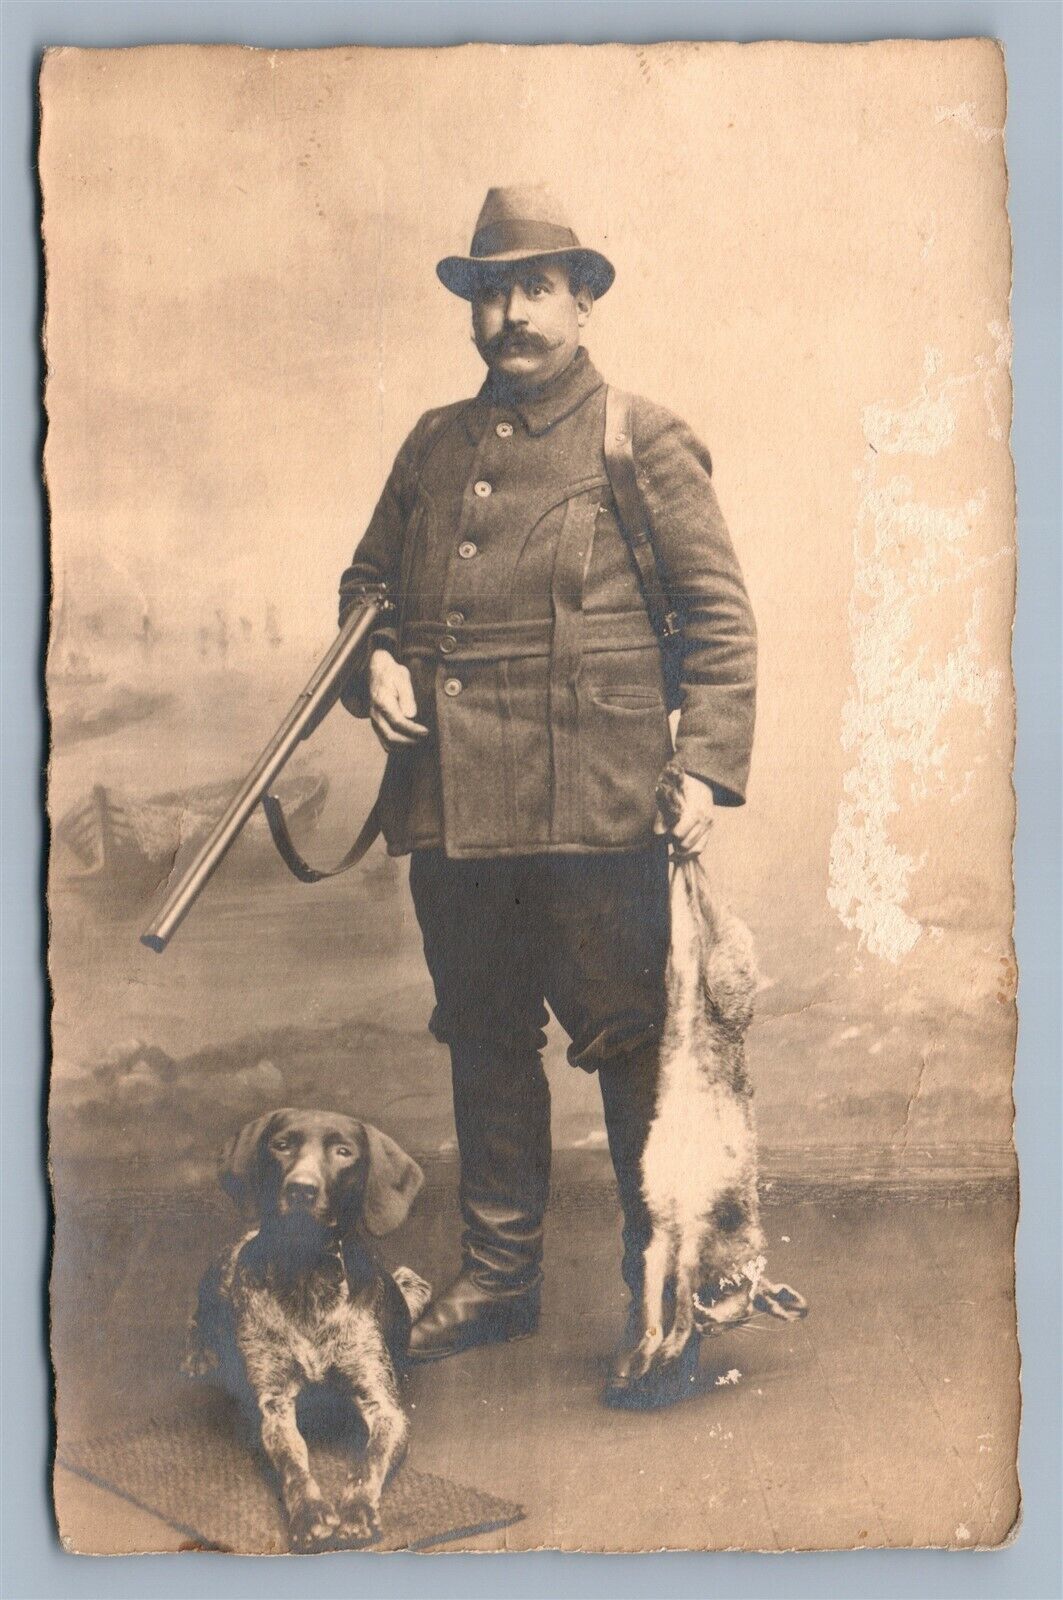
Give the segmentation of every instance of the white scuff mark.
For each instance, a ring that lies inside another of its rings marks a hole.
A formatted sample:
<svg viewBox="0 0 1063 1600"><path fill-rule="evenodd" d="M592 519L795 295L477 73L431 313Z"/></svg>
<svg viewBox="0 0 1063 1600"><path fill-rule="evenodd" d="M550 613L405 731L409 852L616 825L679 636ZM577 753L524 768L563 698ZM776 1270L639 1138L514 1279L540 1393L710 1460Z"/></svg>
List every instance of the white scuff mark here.
<svg viewBox="0 0 1063 1600"><path fill-rule="evenodd" d="M850 1041L858 1037L865 1030L867 1025L853 1025L846 1028L839 1033L832 1042L835 1044L839 1044Z"/></svg>
<svg viewBox="0 0 1063 1600"><path fill-rule="evenodd" d="M957 424L952 398L972 385L980 385L988 420L988 432L994 441L1002 440L1004 432L997 405L999 381L1008 379L1014 344L1010 325L994 318L985 325L994 348L976 356L972 370L939 380L943 352L931 345L924 352L923 380L916 398L898 409L874 404L865 407L862 419L865 437L873 452L884 454L911 454L927 456L937 454L951 442Z"/></svg>
<svg viewBox="0 0 1063 1600"><path fill-rule="evenodd" d="M948 394L943 388L932 394L928 383L939 367L941 358L939 351L929 347L925 355L923 387L917 398L906 406L896 408L874 405L865 407L863 415L863 429L866 440L874 451L885 454L913 453L923 455L935 455L945 448L952 438L956 422L955 412Z"/></svg>
<svg viewBox="0 0 1063 1600"><path fill-rule="evenodd" d="M759 1285L766 1266L766 1258L762 1254L742 1264L742 1272L749 1283L751 1296L755 1296L759 1289Z"/></svg>
<svg viewBox="0 0 1063 1600"><path fill-rule="evenodd" d="M940 106L936 108L934 119L935 124L951 123L969 132L981 143L987 143L994 138L1002 137L1004 129L989 126L981 123L977 120L975 103L968 101L955 106Z"/></svg>
<svg viewBox="0 0 1063 1600"><path fill-rule="evenodd" d="M578 1138L570 1141L570 1148L577 1149L590 1148L594 1149L603 1148L607 1145L607 1136L604 1130L593 1130Z"/></svg>
<svg viewBox="0 0 1063 1600"><path fill-rule="evenodd" d="M733 1368L727 1372L717 1377L715 1381L715 1387L721 1387L731 1385L736 1385L740 1380L742 1375L739 1369Z"/></svg>
<svg viewBox="0 0 1063 1600"><path fill-rule="evenodd" d="M989 332L996 342L993 352L988 356L978 356L975 367L982 380L983 398L989 418L989 434L995 442L1004 438L1004 425L998 414L996 406L996 381L1001 374L1007 375L1010 371L1013 343L1010 325L994 320L988 324Z"/></svg>
<svg viewBox="0 0 1063 1600"><path fill-rule="evenodd" d="M970 772L953 773L947 732L950 714L958 705L978 708L987 727L1004 677L1000 670L984 665L981 649L982 591L973 589L966 621L941 658L933 659L917 631L922 606L947 587L955 588L1005 552L971 561L965 554L971 532L988 505L984 489L959 506L937 507L918 498L911 480L885 466L890 455L937 455L951 443L956 429L955 396L969 383L980 379L985 395L988 375L1006 363L1009 347L1001 324L989 324L997 348L970 373L933 383L941 363L940 351L927 348L921 389L913 401L899 407L867 406L863 414L865 436L873 454L855 475L862 491L854 531L854 576L849 608L853 677L842 715L842 746L854 759L846 775L830 852L829 903L846 927L856 932L871 953L896 963L914 948L924 929L906 910L911 881L926 861L899 850L891 837L891 822L904 806L940 792L950 797L971 782ZM987 398L990 435L999 424Z"/></svg>
<svg viewBox="0 0 1063 1600"><path fill-rule="evenodd" d="M957 1543L963 1543L970 1542L971 1538L971 1533L965 1524L961 1523L957 1527L955 1531L955 1539Z"/></svg>

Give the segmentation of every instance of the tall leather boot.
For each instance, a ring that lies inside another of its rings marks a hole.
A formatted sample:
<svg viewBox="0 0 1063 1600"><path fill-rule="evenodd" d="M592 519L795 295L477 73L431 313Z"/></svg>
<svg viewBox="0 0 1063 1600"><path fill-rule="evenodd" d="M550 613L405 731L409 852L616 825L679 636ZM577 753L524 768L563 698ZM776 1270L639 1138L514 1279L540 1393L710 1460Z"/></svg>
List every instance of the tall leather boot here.
<svg viewBox="0 0 1063 1600"><path fill-rule="evenodd" d="M549 1191L551 1146L549 1086L537 1052L502 1056L474 1047L451 1048L455 1117L460 1159L459 1199L463 1222L461 1272L413 1327L408 1355L414 1362L440 1359L477 1345L508 1340L536 1331L539 1316L543 1226Z"/></svg>

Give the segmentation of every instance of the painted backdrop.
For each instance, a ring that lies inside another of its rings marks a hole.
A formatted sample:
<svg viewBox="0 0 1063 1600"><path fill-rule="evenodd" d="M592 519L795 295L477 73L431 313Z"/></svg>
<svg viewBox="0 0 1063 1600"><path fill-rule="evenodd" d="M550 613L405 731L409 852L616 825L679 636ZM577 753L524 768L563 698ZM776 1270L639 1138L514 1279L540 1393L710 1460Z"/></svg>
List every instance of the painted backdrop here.
<svg viewBox="0 0 1063 1600"><path fill-rule="evenodd" d="M488 185L545 179L563 196L579 235L616 262L616 285L592 316L587 344L605 375L678 411L706 441L758 619L762 654L760 712L749 806L719 819L712 866L757 937L764 980L751 1045L767 1171L1001 1170L1009 1165L1015 980L1010 933L1013 531L1002 61L994 45L694 48L610 51L611 71L578 48L299 53L242 50L50 53L40 159L48 274L46 463L53 537L51 958L54 993L53 1158L59 1182L186 1182L208 1177L218 1140L246 1116L284 1100L350 1105L428 1156L452 1147L447 1063L424 1029L431 1001L400 867L376 855L359 875L311 890L295 884L258 839L241 846L163 958L143 950L136 935L213 806L252 759L332 635L336 587L399 444L422 410L474 392L482 376L463 305L436 281L435 260L465 246ZM306 850L327 858L362 821L383 763L370 732L338 711L297 762L292 783ZM565 1068L559 1039L551 1047L557 1142L592 1153L605 1146L594 1083Z"/></svg>

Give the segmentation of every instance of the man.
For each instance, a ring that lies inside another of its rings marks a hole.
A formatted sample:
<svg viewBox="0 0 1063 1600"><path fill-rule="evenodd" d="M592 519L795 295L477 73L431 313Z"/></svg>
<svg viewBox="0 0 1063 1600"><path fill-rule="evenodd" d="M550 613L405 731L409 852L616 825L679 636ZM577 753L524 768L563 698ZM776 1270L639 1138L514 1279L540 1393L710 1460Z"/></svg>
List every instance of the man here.
<svg viewBox="0 0 1063 1600"><path fill-rule="evenodd" d="M368 715L389 756L379 807L389 851L412 854L409 880L437 1000L430 1028L450 1048L464 1228L461 1271L414 1328L411 1354L422 1361L534 1331L539 1315L543 1226L550 1172L550 1098L541 1058L548 1004L571 1039L570 1063L598 1075L623 1216L623 1278L637 1298L648 1228L638 1164L653 1111L668 932L667 855L654 800L657 777L673 753L661 638L651 625L647 591L611 490L605 443L607 389L580 343L595 301L610 288L615 270L602 254L583 247L542 189L491 189L478 220L470 254L439 262L441 282L471 303L474 340L489 372L477 397L425 414L401 449L369 527L341 584L342 616L366 584L387 583L397 604L396 624L375 634L365 678L348 697L349 708ZM703 847L716 805L743 803L754 720L755 634L746 592L711 483L709 455L683 424L639 398L630 403L632 467L660 581L682 624L677 757L696 782L672 836L687 851Z"/></svg>

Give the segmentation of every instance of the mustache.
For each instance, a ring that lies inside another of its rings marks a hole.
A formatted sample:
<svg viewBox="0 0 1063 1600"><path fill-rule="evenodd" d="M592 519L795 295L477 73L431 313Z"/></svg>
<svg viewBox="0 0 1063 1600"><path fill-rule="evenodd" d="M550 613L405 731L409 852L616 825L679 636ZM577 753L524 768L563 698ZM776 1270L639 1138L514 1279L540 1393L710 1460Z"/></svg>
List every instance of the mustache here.
<svg viewBox="0 0 1063 1600"><path fill-rule="evenodd" d="M546 354L555 349L563 342L561 338L552 340L533 330L527 329L504 329L491 338L481 343L479 347L483 356L488 358L506 353Z"/></svg>

